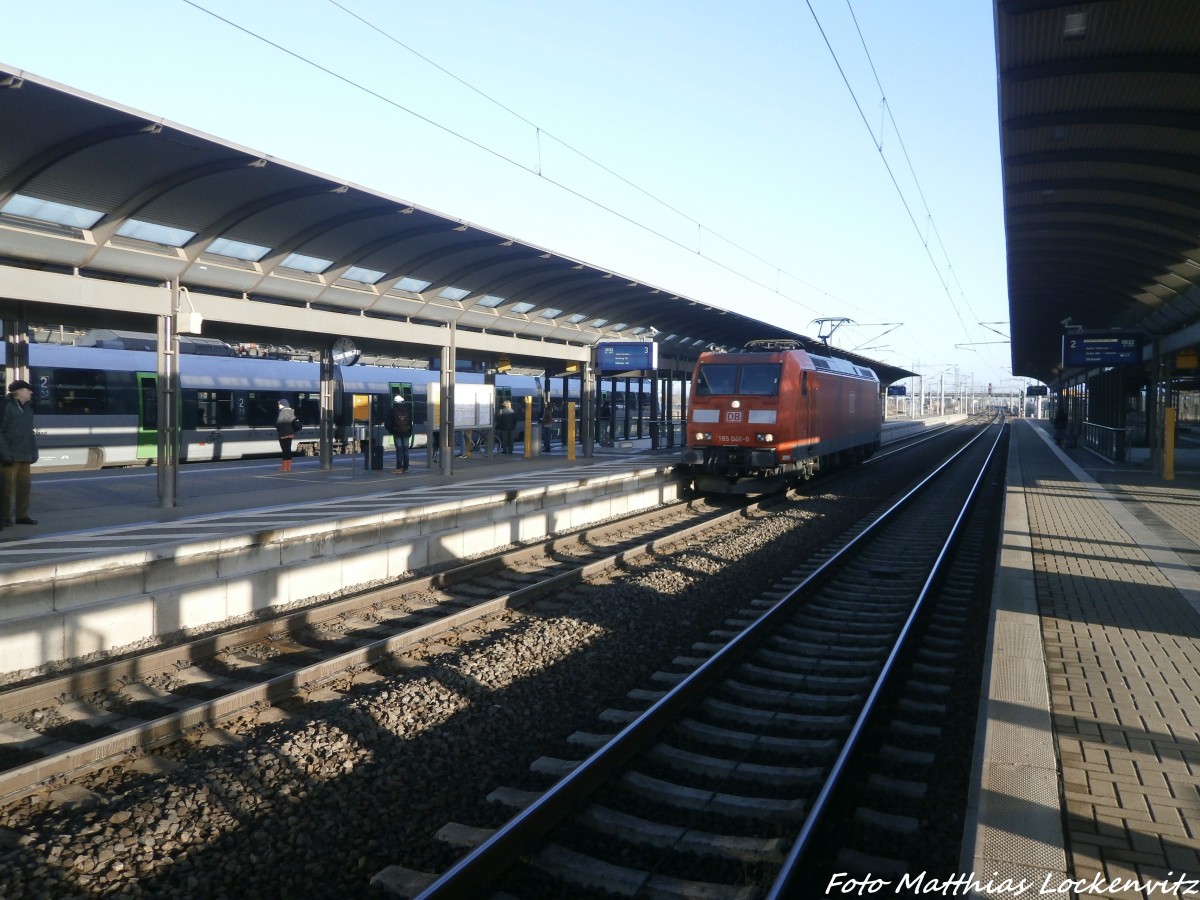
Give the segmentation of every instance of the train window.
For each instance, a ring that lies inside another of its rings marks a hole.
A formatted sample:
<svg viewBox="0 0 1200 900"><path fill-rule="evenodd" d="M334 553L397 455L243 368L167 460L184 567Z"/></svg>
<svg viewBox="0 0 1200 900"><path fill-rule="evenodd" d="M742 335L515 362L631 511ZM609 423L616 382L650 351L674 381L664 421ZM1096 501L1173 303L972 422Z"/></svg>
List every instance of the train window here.
<svg viewBox="0 0 1200 900"><path fill-rule="evenodd" d="M781 367L778 363L764 365L746 365L742 367L739 388L739 394L747 395L774 396L778 394Z"/></svg>
<svg viewBox="0 0 1200 900"><path fill-rule="evenodd" d="M139 384L141 403L139 428L152 431L157 429L158 398L155 380L151 378L146 378Z"/></svg>
<svg viewBox="0 0 1200 900"><path fill-rule="evenodd" d="M699 367L697 382L697 393L701 396L732 395L735 391L737 375L737 366L731 365L706 364Z"/></svg>
<svg viewBox="0 0 1200 900"><path fill-rule="evenodd" d="M320 420L320 394L301 394L297 396L296 415L305 426L316 426Z"/></svg>
<svg viewBox="0 0 1200 900"><path fill-rule="evenodd" d="M279 410L278 403L280 396L278 392L252 392L246 393L246 424L250 426L274 426L277 419Z"/></svg>
<svg viewBox="0 0 1200 900"><path fill-rule="evenodd" d="M229 391L208 391L200 390L195 392L194 407L196 418L195 424L191 427L204 428L231 427L237 424L237 414L235 409L233 393ZM187 414L187 392L184 392L185 418ZM185 419L184 428L190 427Z"/></svg>
<svg viewBox="0 0 1200 900"><path fill-rule="evenodd" d="M181 427L186 430L192 430L198 427L203 428L202 411L198 409L197 391L184 388L181 392Z"/></svg>
<svg viewBox="0 0 1200 900"><path fill-rule="evenodd" d="M51 414L80 415L106 413L130 413L135 404L132 373L107 373L101 370L56 368L35 370L32 374L38 386L34 409Z"/></svg>

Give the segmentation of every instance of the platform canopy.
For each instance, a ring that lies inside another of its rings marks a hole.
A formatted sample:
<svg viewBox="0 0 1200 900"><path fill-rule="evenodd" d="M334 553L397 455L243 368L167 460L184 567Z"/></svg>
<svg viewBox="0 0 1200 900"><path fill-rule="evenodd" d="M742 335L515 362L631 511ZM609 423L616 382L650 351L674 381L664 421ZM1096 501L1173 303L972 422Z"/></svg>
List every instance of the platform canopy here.
<svg viewBox="0 0 1200 900"><path fill-rule="evenodd" d="M457 323L457 347L465 354L491 350L513 356L583 358L598 341L657 340L662 356L688 360L710 345L737 347L753 339L803 336L556 253L82 93L21 71L0 66L0 315L10 319L13 302L23 301L28 317L68 311L91 327L145 328L120 314L145 315L159 300L138 301L137 289L177 282L187 288L187 308L203 315L206 335L284 327L315 335L349 334L365 346L406 341L416 346L443 341L449 322ZM80 280L107 288L80 293Z"/></svg>
<svg viewBox="0 0 1200 900"><path fill-rule="evenodd" d="M1146 347L1171 336L1180 344L1195 342L1186 330L1200 319L1200 3L1189 0L1103 0L1099 2L1060 2L1056 0L995 0L1000 125L1011 325L1013 374L1051 382L1061 376L1062 335L1069 330L1139 334Z"/></svg>

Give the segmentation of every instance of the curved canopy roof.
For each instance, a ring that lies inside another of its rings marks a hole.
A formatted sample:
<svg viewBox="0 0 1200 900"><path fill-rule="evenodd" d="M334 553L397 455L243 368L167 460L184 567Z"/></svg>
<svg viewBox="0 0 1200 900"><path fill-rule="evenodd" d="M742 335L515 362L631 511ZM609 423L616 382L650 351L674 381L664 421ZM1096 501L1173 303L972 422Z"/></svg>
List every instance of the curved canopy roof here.
<svg viewBox="0 0 1200 900"><path fill-rule="evenodd" d="M81 274L147 285L181 281L206 323L236 321L237 305L204 306L204 296L293 306L354 317L360 327L363 318L441 327L453 321L463 330L530 341L531 354L548 342L587 347L601 340L637 340L653 336L668 356L691 359L709 344L735 347L753 339L803 336L674 293L261 154L0 65L0 265ZM302 331L306 317L287 316Z"/></svg>
<svg viewBox="0 0 1200 900"><path fill-rule="evenodd" d="M1051 0L995 0L1000 120L1011 323L1013 373L1051 382L1060 374L1062 334L1069 328L1140 333L1148 341L1175 333L1200 320L1200 3L1177 0L1106 0L1090 2Z"/></svg>

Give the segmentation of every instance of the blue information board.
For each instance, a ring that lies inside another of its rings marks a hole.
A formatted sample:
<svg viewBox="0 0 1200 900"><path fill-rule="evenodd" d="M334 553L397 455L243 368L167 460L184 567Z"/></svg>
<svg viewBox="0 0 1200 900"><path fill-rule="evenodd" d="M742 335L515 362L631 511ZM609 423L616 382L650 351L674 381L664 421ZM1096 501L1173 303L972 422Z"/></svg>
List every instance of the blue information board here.
<svg viewBox="0 0 1200 900"><path fill-rule="evenodd" d="M886 390L887 396L906 396L906 385L901 384L897 385L889 385Z"/></svg>
<svg viewBox="0 0 1200 900"><path fill-rule="evenodd" d="M597 345L597 367L599 371L619 371L652 370L657 368L657 343L648 342L602 342Z"/></svg>
<svg viewBox="0 0 1200 900"><path fill-rule="evenodd" d="M1113 332L1095 333L1080 332L1062 336L1062 367L1114 366L1137 364L1142 362L1142 336L1135 333L1117 333Z"/></svg>

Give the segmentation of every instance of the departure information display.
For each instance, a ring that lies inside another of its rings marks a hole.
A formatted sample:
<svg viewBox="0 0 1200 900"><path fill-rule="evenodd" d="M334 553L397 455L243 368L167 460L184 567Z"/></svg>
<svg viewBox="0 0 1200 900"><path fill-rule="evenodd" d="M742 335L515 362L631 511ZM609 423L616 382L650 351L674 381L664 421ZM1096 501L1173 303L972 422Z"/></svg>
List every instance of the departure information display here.
<svg viewBox="0 0 1200 900"><path fill-rule="evenodd" d="M1071 367L1114 366L1136 364L1142 361L1142 336L1134 333L1085 333L1081 332L1064 335L1062 341L1062 363L1064 368Z"/></svg>
<svg viewBox="0 0 1200 900"><path fill-rule="evenodd" d="M597 366L599 371L619 371L652 370L657 368L657 346L656 342L602 342L597 345Z"/></svg>

